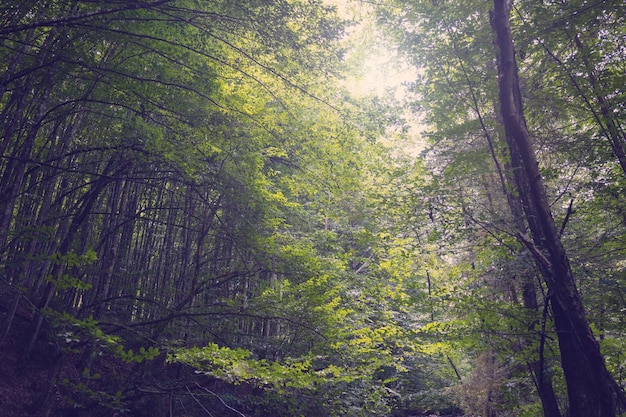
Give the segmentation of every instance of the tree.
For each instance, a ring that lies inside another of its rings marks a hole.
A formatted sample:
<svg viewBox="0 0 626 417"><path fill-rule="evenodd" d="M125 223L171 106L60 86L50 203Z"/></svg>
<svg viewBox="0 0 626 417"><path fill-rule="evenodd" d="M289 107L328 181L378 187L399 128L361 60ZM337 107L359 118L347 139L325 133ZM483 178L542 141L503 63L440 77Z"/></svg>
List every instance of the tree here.
<svg viewBox="0 0 626 417"><path fill-rule="evenodd" d="M605 365L603 356L586 319L570 265L554 221L526 125L519 84L515 54L509 21L511 2L495 0L492 24L497 35L498 55L500 108L512 162L512 168L515 172L517 189L520 199L528 204L523 205L528 222L533 238L525 242L533 254L550 291L550 304L554 315L555 327L559 340L562 364L568 388L569 412L571 416L614 416L616 412L616 399L615 384Z"/></svg>
<svg viewBox="0 0 626 417"><path fill-rule="evenodd" d="M480 332L474 339L474 349L480 348L487 339L501 358L503 368L523 351L534 350L534 356L526 356L544 406L544 415L558 415L559 391L555 396L544 390L549 369L539 369L551 363L544 353L549 350L551 312L541 306L549 304L553 292L534 281L538 271L543 273L541 263L528 269L528 254L537 248L528 246L527 229L541 229L536 215L524 216L524 209L533 203L518 191L520 162L510 161L499 112L493 111L497 108L496 69L487 3L425 2L395 2L379 8L380 21L389 20L405 54L420 67L419 77L413 85L419 108L424 110L431 147L426 158L439 185L437 198L432 197L432 213L442 244L455 257L447 256L451 264L468 268L456 277L457 293L462 292L467 300L457 311L456 317L479 317L486 322L474 328ZM528 127L549 201L552 216L561 224L556 233L576 260L572 267L581 274L576 283L584 286L578 302L585 302L594 326L600 323L598 313L605 310L599 298L591 298L592 286L586 285L589 268L584 268L587 244L569 237L572 229L580 240L584 227L589 231L599 225L603 242L611 240L613 248L624 247L612 239L612 222L598 224L602 214L592 219L576 209L594 203L622 206L615 195L609 203L596 193L595 172L611 172L608 183L617 184L618 153L605 165L608 155L602 150L602 157L591 152L596 138L592 120L570 101L594 96L586 92L591 78L580 74L602 74L604 87L620 79L610 70L604 72L602 62L613 68L613 52L599 48L572 53L574 34L584 32L595 38L594 31L588 32L582 28L595 26L595 18L603 24L602 45L613 42L620 29L610 26L622 16L612 4L595 9L576 2L549 5L519 2L512 20L521 66L519 97L527 106ZM481 315L485 296L492 303L500 301L504 304ZM623 255L604 257L604 268L620 260ZM573 85L584 86L584 95L572 94ZM530 311L524 314L510 302L521 303ZM564 9L557 19L546 8ZM592 113L602 113L592 105L585 107ZM511 343L512 335L522 342L516 347ZM613 119L619 119L620 111L613 111ZM610 103L619 106L620 100L616 98ZM497 327L496 316L504 327ZM621 291L619 284L611 289ZM507 261L508 256L519 261Z"/></svg>
<svg viewBox="0 0 626 417"><path fill-rule="evenodd" d="M417 252L417 243L396 223L408 206L401 204L388 213L381 197L403 200L405 191L383 186L384 165L396 163L375 140L397 119L384 99L351 100L336 84L342 50L336 42L344 27L331 8L316 2L200 2L180 0L136 3L56 1L9 2L3 10L1 128L5 134L0 172L4 216L0 225L2 282L15 297L1 337L19 347L25 364L49 357L55 362L40 394L31 400L30 412L60 415L65 407L73 412L192 413L201 416L208 407L223 407L263 415L383 415L398 403L424 408L404 386L436 390L441 382L427 383L421 365L437 366L436 362L418 350L415 326L422 315L423 282L409 253Z"/></svg>
<svg viewBox="0 0 626 417"><path fill-rule="evenodd" d="M340 34L342 25L329 8L312 2L288 2L272 5L261 2L213 3L158 1L144 3L42 2L8 2L3 8L1 128L4 134L0 167L3 217L0 232L3 280L15 295L15 309L30 303L34 310L22 351L26 361L39 357L40 345L55 346L49 357L58 358L58 373L64 360L84 348L82 359L71 362L87 372L72 377L63 388L78 408L102 406L120 389L118 402L145 395L141 390L158 367L148 361L174 347L189 347L209 341L248 349L258 356L276 357L306 355L306 338L283 342L307 327L307 319L277 314L251 302L276 281L277 269L287 263L289 242L276 239L295 203L284 196L305 182L303 170L318 171L321 177L329 178L324 156L335 153L337 142L322 145L323 129L336 129L334 110L327 110L329 123L323 123L310 112L329 96L325 87L340 55L331 42ZM112 373L110 385L99 389L95 376L101 354L114 361L127 361L128 375ZM47 409L56 404L48 398L55 375L51 374L48 388L36 404ZM3 336L20 329L8 319L3 328ZM183 388L173 385L170 391L190 401ZM324 323L324 318L311 317L313 323ZM309 137L311 146L302 146Z"/></svg>
<svg viewBox="0 0 626 417"><path fill-rule="evenodd" d="M626 329L622 314L625 216L622 137L623 17L619 2L607 1L599 9L581 1L543 3L495 1L496 11L490 20L490 3L474 1L390 1L376 6L378 24L383 22L418 69L412 97L400 106L393 94L352 97L339 85L350 60L367 54L368 44L344 60L343 23L331 8L318 1L224 1L156 0L145 2L8 1L0 9L0 281L0 301L7 311L0 333L1 348L22 354L22 364L39 365L50 372L27 411L47 415L129 412L139 415L206 415L206 410L261 415L377 416L452 412L457 405L482 416L521 415L610 415L622 393L608 371L620 375ZM402 116L409 108L423 113L428 147L420 158L399 151L409 129Z"/></svg>

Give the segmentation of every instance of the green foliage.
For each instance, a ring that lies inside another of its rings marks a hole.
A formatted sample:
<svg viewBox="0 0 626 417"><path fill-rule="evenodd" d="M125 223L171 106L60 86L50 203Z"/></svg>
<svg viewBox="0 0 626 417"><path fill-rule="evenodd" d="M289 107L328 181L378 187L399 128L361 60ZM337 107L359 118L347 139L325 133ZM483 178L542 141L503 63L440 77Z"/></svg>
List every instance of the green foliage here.
<svg viewBox="0 0 626 417"><path fill-rule="evenodd" d="M66 378L65 378L58 382L63 389L69 390L76 395L77 394L83 396L91 401L104 408L113 412L127 413L129 410L125 405L122 393L119 391L112 395L105 392L95 390L91 388L86 384L81 382L75 383ZM84 404L70 400L74 408L79 408L84 407Z"/></svg>
<svg viewBox="0 0 626 417"><path fill-rule="evenodd" d="M55 336L65 343L68 349L73 345L87 341L98 346L99 348L109 352L126 363L138 363L155 359L160 353L159 348L152 346L146 348L142 346L135 352L131 349L126 350L123 344L123 339L117 335L104 333L99 324L92 316L81 320L66 312L61 313L50 310L47 313L55 329Z"/></svg>
<svg viewBox="0 0 626 417"><path fill-rule="evenodd" d="M330 6L318 1L256 1L80 2L62 1L9 1L1 10L0 78L1 142L0 188L7 217L0 222L2 277L42 311L63 354L81 356L78 377L64 381L68 403L87 407L84 397L122 413L147 390L170 400L175 412L203 415L203 407L227 399L250 415L373 416L451 412L463 399L469 408L483 404L486 370L498 372L496 410L522 416L540 412L528 376L518 370L537 360L540 348L549 366L559 359L550 316L543 317L544 287L536 285L533 309L524 297L537 273L527 249L517 241L517 220L508 205L507 156L497 114L497 78L488 2L392 1L370 9L417 69L411 98L402 104L391 95L353 98L340 87L346 68L342 38L347 25ZM624 175L608 127L623 125L624 14L615 0L596 8L576 2L519 2L513 22L529 122L554 210L579 279L581 292L612 373L622 375L624 334ZM422 157L407 156L399 149L409 137L406 109L421 111L428 147ZM193 399L184 388L210 380L225 391ZM109 386L100 353L129 371ZM254 394L231 394L223 386L249 386L258 387ZM179 385L169 380L171 368L181 377ZM557 394L565 393L556 367ZM349 60L370 53L366 46ZM489 369L486 352L495 354ZM158 362L167 351L167 366Z"/></svg>
<svg viewBox="0 0 626 417"><path fill-rule="evenodd" d="M321 379L317 376L319 372L313 372L310 358L304 358L283 364L261 360L251 359L251 352L241 348L233 349L218 346L214 343L201 348L182 349L168 355L168 361L184 363L200 370L206 374L231 383L239 384L243 382L248 382L260 386L270 386L280 391L289 388L310 388Z"/></svg>

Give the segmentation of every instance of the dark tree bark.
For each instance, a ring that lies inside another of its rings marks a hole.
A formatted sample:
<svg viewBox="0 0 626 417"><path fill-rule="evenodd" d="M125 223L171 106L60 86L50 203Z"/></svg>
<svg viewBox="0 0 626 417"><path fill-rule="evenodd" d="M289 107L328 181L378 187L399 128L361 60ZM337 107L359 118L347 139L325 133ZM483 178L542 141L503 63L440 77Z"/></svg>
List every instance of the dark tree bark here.
<svg viewBox="0 0 626 417"><path fill-rule="evenodd" d="M543 353L544 349L544 334L545 330L543 327L540 331L542 336L539 345L539 357L534 361L528 363L529 369L535 377L535 382L542 406L544 417L561 417L562 415L559 407L559 403L553 385L550 367L546 366ZM539 306L537 302L536 286L532 276L527 276L523 285L523 304L525 308L535 311L539 311ZM537 332L539 325L538 321L531 324L531 330ZM545 315L542 320L545 324ZM544 309L544 315L548 312Z"/></svg>
<svg viewBox="0 0 626 417"><path fill-rule="evenodd" d="M553 314L561 355L561 362L567 386L570 417L614 417L616 413L616 394L612 377L606 368L602 354L586 319L581 299L577 290L570 264L553 218L526 124L519 86L518 73L509 20L511 0L494 0L494 10L492 22L497 38L498 56L500 109L505 129L513 168L523 180L517 182L519 197L529 203L524 205L526 219L534 219L529 224L532 236L526 239L521 236L535 257L549 289L549 299Z"/></svg>

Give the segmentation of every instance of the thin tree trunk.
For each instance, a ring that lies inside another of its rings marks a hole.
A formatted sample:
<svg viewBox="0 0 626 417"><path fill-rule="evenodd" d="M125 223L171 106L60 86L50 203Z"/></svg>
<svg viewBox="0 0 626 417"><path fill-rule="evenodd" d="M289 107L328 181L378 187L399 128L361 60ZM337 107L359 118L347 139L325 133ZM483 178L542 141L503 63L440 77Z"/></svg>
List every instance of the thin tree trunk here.
<svg viewBox="0 0 626 417"><path fill-rule="evenodd" d="M27 163L29 159L48 107L48 102L54 83L55 67L49 66L36 86L34 77L29 77L21 88L17 88L12 94L6 105L1 118L3 137L0 143L1 156L8 159L0 181L0 249L3 247L8 237L13 216L13 211L25 177ZM52 30L47 36L38 55L37 64L42 66L48 55L53 52L58 31ZM31 92L34 89L41 91L36 99L32 97ZM8 155L8 144L14 145L12 154ZM12 106L16 106L12 115L7 112ZM21 136L25 135L24 140L20 144Z"/></svg>
<svg viewBox="0 0 626 417"><path fill-rule="evenodd" d="M550 367L546 366L543 353L543 333L546 329L542 328L542 340L540 341L539 356L536 360L528 363L529 368L535 377L535 381L539 397L542 405L544 417L560 417L562 416L552 382ZM539 306L537 299L537 289L533 276L526 276L523 285L523 303L524 307L532 311L539 311ZM538 320L534 320L531 324L530 328L533 334L537 332Z"/></svg>
<svg viewBox="0 0 626 417"><path fill-rule="evenodd" d="M14 295L6 317L1 329L0 330L0 346L3 343L11 328L21 297L21 294L18 290Z"/></svg>
<svg viewBox="0 0 626 417"><path fill-rule="evenodd" d="M491 22L497 34L500 108L514 169L519 168L520 175L524 176L528 188L518 189L519 194L528 198L527 218L535 217L537 225L530 221L532 237L525 242L534 255L550 291L550 300L561 353L561 362L567 386L570 417L614 417L616 412L616 397L611 376L607 371L602 354L587 321L571 268L552 215L524 117L509 19L511 0L494 0L494 11ZM516 161L522 163L520 167L515 166Z"/></svg>
<svg viewBox="0 0 626 417"><path fill-rule="evenodd" d="M61 255L65 255L70 251L73 239L79 228L87 222L93 206L102 192L111 180L107 176L110 167L115 163L111 159L105 168L101 177L93 184L91 188L82 198L82 202L76 214L73 218L70 224L67 232L59 246L58 250ZM49 276L53 279L47 283L43 296L37 307L38 311L33 323L30 338L24 351L24 356L28 357L32 350L39 335L44 319L44 310L48 308L56 292L57 288L56 282L65 270L66 266L62 262L58 262L52 268Z"/></svg>

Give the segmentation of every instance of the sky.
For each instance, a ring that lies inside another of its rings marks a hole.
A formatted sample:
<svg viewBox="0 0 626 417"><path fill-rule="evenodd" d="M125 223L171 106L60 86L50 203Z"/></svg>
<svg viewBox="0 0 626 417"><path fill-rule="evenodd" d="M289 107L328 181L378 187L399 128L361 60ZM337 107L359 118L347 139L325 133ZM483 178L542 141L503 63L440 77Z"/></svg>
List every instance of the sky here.
<svg viewBox="0 0 626 417"><path fill-rule="evenodd" d="M367 21L366 15L368 4L358 0L323 0L327 3L336 6L341 17L348 19L356 18L362 22L349 28L347 42L356 41L356 48L352 49L347 57L348 62L357 64L352 76L347 80L346 85L351 92L358 96L373 95L371 94L382 95L387 88L396 88L397 94L402 95L402 83L414 80L415 70L397 59L394 48L372 21Z"/></svg>
<svg viewBox="0 0 626 417"><path fill-rule="evenodd" d="M407 97L407 92L402 83L415 82L417 69L403 62L398 58L394 45L390 44L390 40L385 38L381 30L377 28L374 21L363 18L360 23L350 28L346 42L354 44L346 58L349 65L354 65L354 71L347 79L345 85L349 92L358 97L362 97L375 95L382 96L388 88L395 90L395 97L400 101ZM417 157L425 147L425 143L421 137L424 127L420 122L419 114L410 114L408 109L404 116L410 125L408 139L398 143L392 134L389 138L380 138L382 142L402 153ZM367 16L364 12L365 8L370 7L365 2L358 0L323 0L329 4L335 5L343 18L349 19L355 16Z"/></svg>

